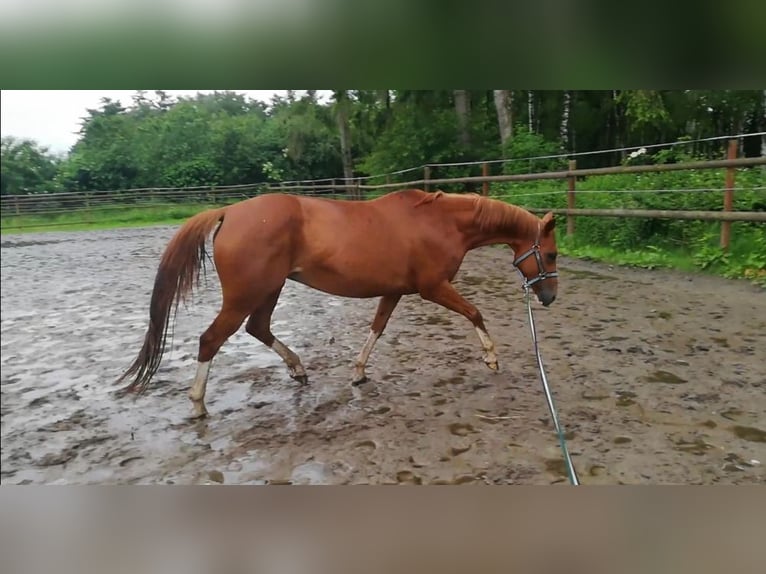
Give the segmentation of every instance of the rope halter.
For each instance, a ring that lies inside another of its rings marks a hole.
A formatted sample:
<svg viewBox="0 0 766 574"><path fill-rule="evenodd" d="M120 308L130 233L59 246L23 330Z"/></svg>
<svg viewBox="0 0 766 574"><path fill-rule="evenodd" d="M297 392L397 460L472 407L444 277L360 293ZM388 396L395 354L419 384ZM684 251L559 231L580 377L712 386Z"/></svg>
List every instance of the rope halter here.
<svg viewBox="0 0 766 574"><path fill-rule="evenodd" d="M524 282L522 287L526 292L532 285L550 278L558 277L558 272L554 271L550 272L545 270L542 259L542 255L540 249L541 225L539 225L536 239L532 247L521 255L514 259L513 264L517 269L521 275ZM533 255L535 257L538 267L538 275L531 279L526 278L519 268L519 264Z"/></svg>

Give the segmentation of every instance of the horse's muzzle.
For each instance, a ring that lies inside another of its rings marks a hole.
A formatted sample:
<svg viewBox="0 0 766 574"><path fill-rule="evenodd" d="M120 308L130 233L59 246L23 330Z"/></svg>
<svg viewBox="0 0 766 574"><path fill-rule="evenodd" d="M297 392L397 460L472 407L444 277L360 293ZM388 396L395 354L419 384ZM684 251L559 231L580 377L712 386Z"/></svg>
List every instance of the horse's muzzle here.
<svg viewBox="0 0 766 574"><path fill-rule="evenodd" d="M538 297L543 306L547 307L554 302L556 298L556 294L551 293L547 292L541 292Z"/></svg>

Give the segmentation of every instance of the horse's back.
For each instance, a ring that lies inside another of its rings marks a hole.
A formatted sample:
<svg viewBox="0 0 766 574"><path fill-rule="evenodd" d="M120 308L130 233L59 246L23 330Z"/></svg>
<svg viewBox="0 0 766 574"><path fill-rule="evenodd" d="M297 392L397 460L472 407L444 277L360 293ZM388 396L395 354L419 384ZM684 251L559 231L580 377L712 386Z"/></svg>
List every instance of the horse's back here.
<svg viewBox="0 0 766 574"><path fill-rule="evenodd" d="M294 279L320 290L342 296L365 297L416 292L422 276L429 275L439 276L452 274L462 258L459 241L441 209L435 211L428 206L417 207L439 196L416 190L403 190L370 201L350 201L282 194L264 195L233 205L226 212L215 248L216 263L221 262L231 275L254 282L264 275Z"/></svg>

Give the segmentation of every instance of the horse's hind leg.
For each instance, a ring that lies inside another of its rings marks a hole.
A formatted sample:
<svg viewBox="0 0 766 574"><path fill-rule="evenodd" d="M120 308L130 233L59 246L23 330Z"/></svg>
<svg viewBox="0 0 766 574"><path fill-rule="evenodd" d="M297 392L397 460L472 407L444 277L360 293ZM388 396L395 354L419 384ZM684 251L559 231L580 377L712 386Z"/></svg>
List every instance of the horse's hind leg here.
<svg viewBox="0 0 766 574"><path fill-rule="evenodd" d="M356 361L354 377L351 385L359 385L367 380L365 369L369 356L376 342L382 334L387 324L389 319L401 297L400 295L390 295L381 297L371 328L369 335Z"/></svg>
<svg viewBox="0 0 766 574"><path fill-rule="evenodd" d="M282 286L278 289L271 293L261 305L252 312L246 326L246 331L251 335L278 353L287 366L291 377L304 384L309 380L298 355L273 335L270 328L272 314L281 292Z"/></svg>
<svg viewBox="0 0 766 574"><path fill-rule="evenodd" d="M211 361L225 341L238 330L249 312L228 306L224 303L221 310L215 319L205 332L200 337L197 372L188 395L194 406L194 418L200 418L206 416L207 412L204 402L206 387Z"/></svg>
<svg viewBox="0 0 766 574"><path fill-rule="evenodd" d="M484 361L490 369L498 371L498 362L494 344L488 333L484 324L482 315L478 309L459 294L450 283L444 282L435 287L421 290L420 294L422 298L436 303L465 317L474 325L485 353Z"/></svg>

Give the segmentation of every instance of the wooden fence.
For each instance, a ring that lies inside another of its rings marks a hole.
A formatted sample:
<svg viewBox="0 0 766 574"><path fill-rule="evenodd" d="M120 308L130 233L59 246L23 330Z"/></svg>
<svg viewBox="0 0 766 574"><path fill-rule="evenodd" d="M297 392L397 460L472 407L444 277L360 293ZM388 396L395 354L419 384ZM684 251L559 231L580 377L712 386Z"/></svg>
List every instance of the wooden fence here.
<svg viewBox="0 0 766 574"><path fill-rule="evenodd" d="M4 229L18 229L29 225L44 226L39 221L34 223L13 222L14 216L44 216L75 212L83 212L85 222L92 211L194 203L222 205L264 193L280 192L313 195L334 195L361 200L367 192L384 192L388 190L416 187L431 190L441 185L456 184L482 184L482 194L488 195L490 182L523 182L541 180L567 180L567 207L552 209L527 207L536 214L548 211L567 216L567 235L575 233L576 217L585 216L626 218L631 217L721 221L720 245L724 250L729 248L732 221L766 222L766 212L733 211L736 169L766 165L766 156L751 158L737 158L737 139L729 141L728 159L653 165L620 166L601 168L578 169L575 160L569 161L568 170L512 175L490 175L488 162L481 165L483 175L451 178L431 178L431 166L424 166L422 179L392 183L388 177L384 184L362 184L362 178L351 180L333 179L221 187L160 189L154 188L104 192L52 193L5 196L0 197L0 209ZM585 209L576 207L576 183L578 178L611 174L630 174L709 169L725 170L722 206L720 211L658 210L628 209Z"/></svg>
<svg viewBox="0 0 766 574"><path fill-rule="evenodd" d="M322 189L329 189L356 198L362 197L363 192L416 187L428 190L440 185L461 183L468 184L482 184L482 195L488 195L490 182L523 182L545 180L567 180L567 208L542 208L526 207L530 212L539 213L550 211L556 214L566 215L568 236L574 234L576 216L586 216L627 218L652 218L686 220L721 221L720 245L725 250L729 249L732 222L766 222L766 212L733 210L736 169L766 165L766 156L751 158L737 158L738 141L734 139L729 142L727 159L652 165L618 166L601 168L577 169L576 160L569 161L568 170L562 171L507 175L488 175L489 167L487 163L482 164L482 176L474 176L450 178L430 178L431 166L423 167L423 178L404 182L369 185L362 184L360 179L348 183L322 182ZM614 174L631 174L710 169L724 169L725 173L721 211L614 209L577 209L576 204L576 183L578 178ZM308 193L317 190L317 183L292 182L266 188L271 192Z"/></svg>
<svg viewBox="0 0 766 574"><path fill-rule="evenodd" d="M53 219L57 216L65 214L78 214L86 224L95 212L105 212L136 208L140 209L177 206L187 204L221 205L246 199L263 192L266 184L238 186L183 188L153 188L110 191L77 192L61 193L42 193L23 195L10 195L0 196L0 208L3 229L20 229L31 226L38 227L65 225L71 225L71 221L64 223L54 221L44 222L45 218Z"/></svg>

